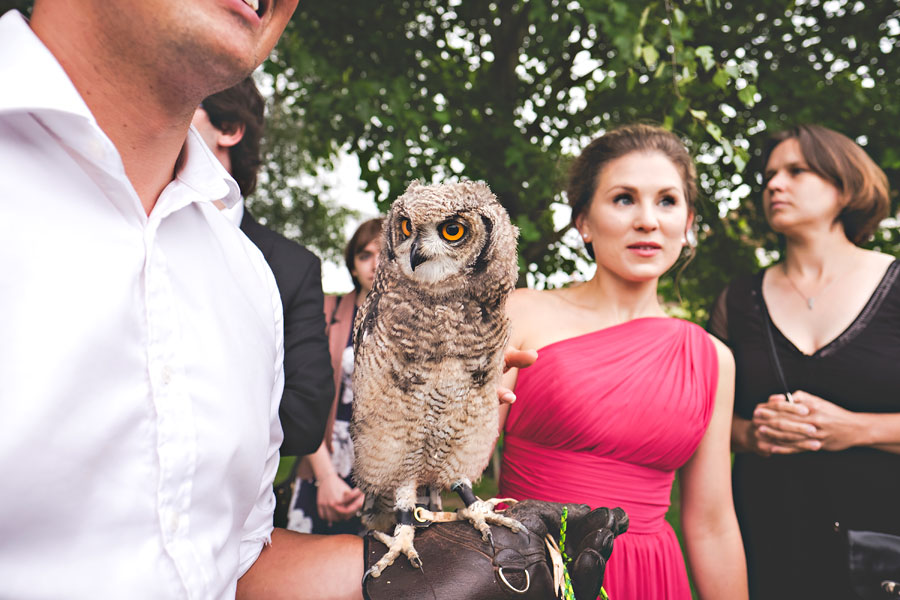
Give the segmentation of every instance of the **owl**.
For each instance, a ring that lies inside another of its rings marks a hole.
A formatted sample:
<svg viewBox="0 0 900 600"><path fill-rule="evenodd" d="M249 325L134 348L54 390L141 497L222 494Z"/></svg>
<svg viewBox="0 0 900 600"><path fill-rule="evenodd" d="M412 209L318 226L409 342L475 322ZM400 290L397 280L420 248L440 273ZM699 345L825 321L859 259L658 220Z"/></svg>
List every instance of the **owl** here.
<svg viewBox="0 0 900 600"><path fill-rule="evenodd" d="M456 489L467 506L458 513L473 522L487 540L491 534L487 522L521 529L518 523L494 512L495 501L479 501L471 491L471 482L479 478L489 460L498 431L498 401L496 390L503 369L503 355L510 331L504 304L517 279L517 231L506 212L485 183L465 181L434 185L413 182L393 204L383 227L381 252L372 290L357 315L354 334L355 362L353 374L354 403L351 429L355 450L354 477L373 509L364 513L363 521L390 550L366 575L377 576L403 552L415 567L422 566L413 545L413 513L419 487ZM384 533L394 524L393 536Z"/></svg>

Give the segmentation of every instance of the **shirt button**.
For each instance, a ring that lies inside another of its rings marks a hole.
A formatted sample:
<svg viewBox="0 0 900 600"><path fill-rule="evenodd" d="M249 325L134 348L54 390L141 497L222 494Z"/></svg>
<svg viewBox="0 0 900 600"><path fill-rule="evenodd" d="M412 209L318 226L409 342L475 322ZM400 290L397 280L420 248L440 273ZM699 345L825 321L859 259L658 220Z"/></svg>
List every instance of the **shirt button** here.
<svg viewBox="0 0 900 600"><path fill-rule="evenodd" d="M166 509L164 516L164 520L165 526L169 535L174 535L177 531L179 523L179 516L177 512L171 509Z"/></svg>
<svg viewBox="0 0 900 600"><path fill-rule="evenodd" d="M168 366L164 366L161 371L161 378L162 384L168 386L171 382L173 374L172 369Z"/></svg>

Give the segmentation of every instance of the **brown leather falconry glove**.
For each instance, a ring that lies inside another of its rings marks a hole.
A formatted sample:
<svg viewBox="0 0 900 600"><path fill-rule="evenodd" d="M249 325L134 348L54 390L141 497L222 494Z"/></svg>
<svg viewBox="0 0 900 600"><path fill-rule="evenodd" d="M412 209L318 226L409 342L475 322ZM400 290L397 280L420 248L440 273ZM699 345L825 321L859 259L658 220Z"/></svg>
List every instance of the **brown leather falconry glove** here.
<svg viewBox="0 0 900 600"><path fill-rule="evenodd" d="M505 527L491 526L494 549L468 521L457 521L434 524L416 531L415 546L422 561L422 569L415 569L402 555L377 578L367 577L363 583L363 592L366 600L487 600L516 598L521 600L557 598L550 555L545 542L546 533L559 540L561 518L564 506L568 508L565 550L571 561L567 566L577 600L594 600L599 593L607 561L612 551L614 538L628 529L628 517L622 509L599 508L591 511L587 505L557 503L525 500L502 513L519 521L528 531L517 533ZM386 547L369 535L365 539L365 566L366 570L385 554Z"/></svg>

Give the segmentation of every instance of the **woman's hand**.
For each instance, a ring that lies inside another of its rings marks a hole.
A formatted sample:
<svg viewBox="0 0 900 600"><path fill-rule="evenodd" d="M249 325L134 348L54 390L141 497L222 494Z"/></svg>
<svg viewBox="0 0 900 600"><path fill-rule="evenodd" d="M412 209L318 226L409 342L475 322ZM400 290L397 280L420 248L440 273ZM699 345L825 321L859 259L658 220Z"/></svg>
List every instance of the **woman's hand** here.
<svg viewBox="0 0 900 600"><path fill-rule="evenodd" d="M363 507L364 495L359 488L351 488L341 477L334 473L318 482L317 499L317 506L319 517L329 523L346 520L353 517Z"/></svg>
<svg viewBox="0 0 900 600"><path fill-rule="evenodd" d="M822 450L839 451L863 443L861 436L861 419L859 414L845 409L827 400L803 391L798 391L793 394L797 406L808 408L808 414L800 419L803 424L816 430L810 437L820 441Z"/></svg>
<svg viewBox="0 0 900 600"><path fill-rule="evenodd" d="M537 352L534 350L518 350L511 348L506 350L504 358L504 373L513 368L524 368L529 366L537 360ZM497 391L499 400L501 404L510 404L514 402L516 397L512 390L503 386L498 386Z"/></svg>
<svg viewBox="0 0 900 600"><path fill-rule="evenodd" d="M773 454L792 454L807 451L816 451L822 449L822 442L817 436L817 427L808 421L811 410L808 405L796 401L799 397L794 393L795 403L787 402L785 395L777 394L769 397L769 401L756 407L745 438L745 446L764 457ZM797 392L803 396L805 392Z"/></svg>

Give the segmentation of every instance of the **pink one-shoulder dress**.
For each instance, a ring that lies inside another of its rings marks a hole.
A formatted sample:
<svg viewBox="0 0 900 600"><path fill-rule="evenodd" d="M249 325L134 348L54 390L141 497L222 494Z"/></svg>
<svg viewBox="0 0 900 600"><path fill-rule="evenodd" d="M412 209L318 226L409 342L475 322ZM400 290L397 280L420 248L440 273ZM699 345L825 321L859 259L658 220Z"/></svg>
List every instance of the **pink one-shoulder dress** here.
<svg viewBox="0 0 900 600"><path fill-rule="evenodd" d="M695 452L707 428L713 411L718 374L716 349L706 332L694 324L674 318L642 318L545 346L534 365L519 372L515 391L517 398L506 420L500 483L500 497L586 503L592 507L623 507L630 517L630 529L615 540L613 553L607 566L604 587L612 600L690 600L691 594L682 553L672 527L665 521L674 474Z"/></svg>

